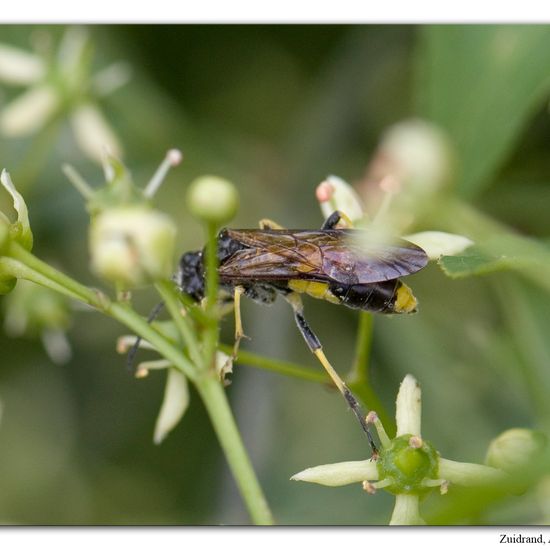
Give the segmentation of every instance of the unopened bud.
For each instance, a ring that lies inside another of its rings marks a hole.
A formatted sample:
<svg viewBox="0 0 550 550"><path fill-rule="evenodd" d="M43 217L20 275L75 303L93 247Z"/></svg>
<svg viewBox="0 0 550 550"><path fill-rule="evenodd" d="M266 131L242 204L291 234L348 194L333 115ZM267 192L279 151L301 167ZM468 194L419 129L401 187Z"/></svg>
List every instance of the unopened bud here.
<svg viewBox="0 0 550 550"><path fill-rule="evenodd" d="M141 206L110 208L98 214L92 219L90 229L90 251L93 271L104 279L131 287L169 277L172 271L173 254L175 245L176 228L173 222L166 214Z"/></svg>
<svg viewBox="0 0 550 550"><path fill-rule="evenodd" d="M486 464L510 473L526 465L539 454L544 450L547 445L547 438L543 433L528 429L516 428L505 431L501 434L490 443L486 458Z"/></svg>
<svg viewBox="0 0 550 550"><path fill-rule="evenodd" d="M209 176L203 176L193 181L187 192L187 204L192 214L201 220L218 224L222 224L230 220L236 213L238 208L239 200L238 194L233 184L227 180L216 176L207 175Z"/></svg>

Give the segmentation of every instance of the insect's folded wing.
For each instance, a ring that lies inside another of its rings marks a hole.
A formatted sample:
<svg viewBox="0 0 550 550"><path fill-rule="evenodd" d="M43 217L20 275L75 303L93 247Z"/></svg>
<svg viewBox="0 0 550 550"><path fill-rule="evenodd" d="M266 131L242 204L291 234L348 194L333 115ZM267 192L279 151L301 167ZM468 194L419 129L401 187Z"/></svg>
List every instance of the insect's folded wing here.
<svg viewBox="0 0 550 550"><path fill-rule="evenodd" d="M428 264L428 257L422 249L405 241L400 241L399 244L387 245L366 244L362 246L353 241L343 246L328 246L323 249L323 269L327 276L336 281L347 284L365 284L393 280L417 272Z"/></svg>

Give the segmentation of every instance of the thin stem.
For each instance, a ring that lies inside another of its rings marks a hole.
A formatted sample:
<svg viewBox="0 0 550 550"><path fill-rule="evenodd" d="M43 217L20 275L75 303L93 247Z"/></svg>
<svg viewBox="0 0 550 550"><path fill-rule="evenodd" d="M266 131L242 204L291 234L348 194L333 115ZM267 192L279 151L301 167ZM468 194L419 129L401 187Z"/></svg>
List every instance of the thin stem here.
<svg viewBox="0 0 550 550"><path fill-rule="evenodd" d="M254 523L269 525L273 523L272 516L245 449L225 394L220 382L214 378L212 371L202 370L202 377L197 367L187 360L181 349L167 339L138 314L125 302L112 302L105 296L98 292L88 288L48 265L15 243L11 244L9 251L10 257L1 257L0 261L14 275L30 280L88 304L120 322L149 343L167 360L186 375L196 386L203 400L239 488ZM190 353L196 342L188 331L187 322L180 314L176 295L167 282L158 284L159 290L165 299L169 310L175 314L174 319L184 339L190 338ZM218 322L210 330L213 334L214 351L217 341ZM212 308L215 314L216 305L214 301ZM198 355L198 348L193 353Z"/></svg>
<svg viewBox="0 0 550 550"><path fill-rule="evenodd" d="M5 274L9 274L18 279L24 279L48 288L73 299L82 300L80 296L55 281L48 278L36 271L28 267L24 263L9 257L0 257L0 270Z"/></svg>
<svg viewBox="0 0 550 550"><path fill-rule="evenodd" d="M255 367L279 373L283 375L301 379L313 382L330 384L330 380L324 372L321 372L289 362L271 358L264 357L247 351L240 350L237 359L237 363L241 363L247 366ZM233 351L233 347L228 345L220 344L218 349L230 355Z"/></svg>
<svg viewBox="0 0 550 550"><path fill-rule="evenodd" d="M211 322L205 331L203 341L203 352L206 365L211 365L217 347L219 334L219 327L217 311L218 287L218 274L217 270L218 266L217 247L217 227L210 222L207 227L206 266L206 309L205 311Z"/></svg>
<svg viewBox="0 0 550 550"><path fill-rule="evenodd" d="M182 337L184 342L188 349L192 360L197 368L201 368L203 363L196 338L188 318L185 317L181 309L179 300L172 283L167 281L160 281L154 285L163 299L169 312L173 319Z"/></svg>
<svg viewBox="0 0 550 550"><path fill-rule="evenodd" d="M359 312L359 320L357 332L355 355L354 361L349 376L349 380L354 382L357 381L368 383L369 375L369 362L372 342L373 326L373 315L365 311Z"/></svg>
<svg viewBox="0 0 550 550"><path fill-rule="evenodd" d="M266 500L257 479L241 438L225 393L220 382L209 373L196 379L196 387L204 402L216 433L251 517L254 523L258 525L272 525L274 521Z"/></svg>
<svg viewBox="0 0 550 550"><path fill-rule="evenodd" d="M108 298L104 295L85 286L52 267L35 256L13 241L9 247L8 256L17 260L32 270L40 274L61 286L87 304L102 310Z"/></svg>
<svg viewBox="0 0 550 550"><path fill-rule="evenodd" d="M165 357L169 360L192 380L196 378L194 368L177 347L171 343L125 303L113 303L103 294L81 284L42 261L16 243L10 243L9 252L10 257L5 257L0 260L8 269L17 269L14 275L27 279L85 303L118 320L131 329L137 334L148 341Z"/></svg>

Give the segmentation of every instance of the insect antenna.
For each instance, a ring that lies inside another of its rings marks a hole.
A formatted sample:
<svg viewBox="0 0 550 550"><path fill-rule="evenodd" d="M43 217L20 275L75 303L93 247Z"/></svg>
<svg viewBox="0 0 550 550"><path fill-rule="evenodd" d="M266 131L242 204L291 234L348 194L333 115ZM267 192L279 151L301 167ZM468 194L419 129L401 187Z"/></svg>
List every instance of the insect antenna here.
<svg viewBox="0 0 550 550"><path fill-rule="evenodd" d="M128 352L126 364L127 364L127 370L132 373L136 371L133 363L140 344L142 340L142 336L137 336L136 340ZM147 318L147 323L150 324L155 320L162 310L165 304L163 300L153 307Z"/></svg>

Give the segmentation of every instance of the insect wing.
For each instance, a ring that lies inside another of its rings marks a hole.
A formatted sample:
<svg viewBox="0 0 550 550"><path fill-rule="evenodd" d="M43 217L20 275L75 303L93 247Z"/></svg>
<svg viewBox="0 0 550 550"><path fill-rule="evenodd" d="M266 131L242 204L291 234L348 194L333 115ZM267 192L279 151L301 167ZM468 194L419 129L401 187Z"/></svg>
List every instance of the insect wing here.
<svg viewBox="0 0 550 550"><path fill-rule="evenodd" d="M401 239L381 244L368 239L366 232L352 231L338 231L342 242L338 245L328 244L322 248L323 256L323 271L331 279L346 284L366 284L392 280L415 273L427 265L428 258L424 250L413 244Z"/></svg>
<svg viewBox="0 0 550 550"><path fill-rule="evenodd" d="M364 284L396 279L420 270L427 264L428 259L426 253L420 248L403 240L390 244L378 244L370 242L365 238L365 232L356 230L228 230L228 236L248 247L235 253L219 268L220 276L227 280L247 279L270 280L297 278L334 281L344 284Z"/></svg>

